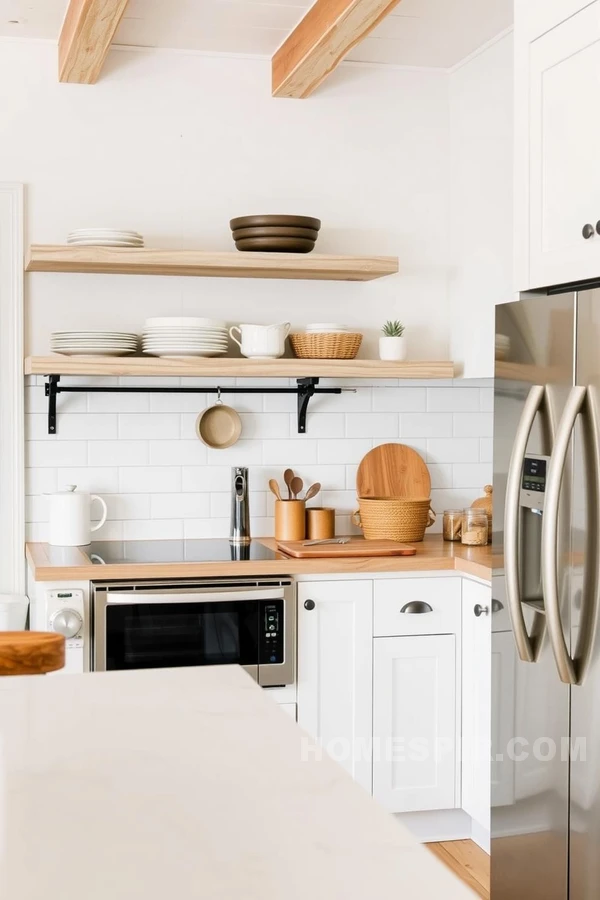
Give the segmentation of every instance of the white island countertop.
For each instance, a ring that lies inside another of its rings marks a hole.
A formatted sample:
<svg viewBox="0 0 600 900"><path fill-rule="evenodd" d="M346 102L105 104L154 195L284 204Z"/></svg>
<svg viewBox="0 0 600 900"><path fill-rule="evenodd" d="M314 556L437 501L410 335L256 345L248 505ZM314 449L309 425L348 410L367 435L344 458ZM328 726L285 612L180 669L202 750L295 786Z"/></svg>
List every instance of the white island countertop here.
<svg viewBox="0 0 600 900"><path fill-rule="evenodd" d="M0 896L17 900L363 900L371 896L380 900L471 900L475 896L329 759L305 753L307 737L245 673L237 666L0 679Z"/></svg>

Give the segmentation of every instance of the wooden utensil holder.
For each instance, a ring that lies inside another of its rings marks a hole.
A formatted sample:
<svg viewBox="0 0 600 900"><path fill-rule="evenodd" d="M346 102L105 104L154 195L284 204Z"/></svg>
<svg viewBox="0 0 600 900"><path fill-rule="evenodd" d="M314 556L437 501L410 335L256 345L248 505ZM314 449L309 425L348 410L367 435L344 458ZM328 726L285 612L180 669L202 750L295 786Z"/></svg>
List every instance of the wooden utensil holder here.
<svg viewBox="0 0 600 900"><path fill-rule="evenodd" d="M305 504L304 500L275 500L275 538L279 541L300 541L305 539L306 534L305 511Z"/></svg>
<svg viewBox="0 0 600 900"><path fill-rule="evenodd" d="M335 537L335 509L331 508L313 507L306 508L306 535L309 540L323 540Z"/></svg>

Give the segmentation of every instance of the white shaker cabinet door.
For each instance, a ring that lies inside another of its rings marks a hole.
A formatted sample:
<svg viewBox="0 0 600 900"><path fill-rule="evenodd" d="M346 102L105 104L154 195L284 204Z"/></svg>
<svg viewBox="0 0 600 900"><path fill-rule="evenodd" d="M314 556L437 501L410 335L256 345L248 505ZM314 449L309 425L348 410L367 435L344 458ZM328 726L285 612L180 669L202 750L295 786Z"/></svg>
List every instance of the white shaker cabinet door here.
<svg viewBox="0 0 600 900"><path fill-rule="evenodd" d="M600 93L600 0L596 1L529 44L529 86L523 97L529 101L529 284L523 286L532 288L597 277L600 273L600 169L598 159L600 148L600 117L597 110ZM517 153L527 152L527 135L517 135Z"/></svg>
<svg viewBox="0 0 600 900"><path fill-rule="evenodd" d="M490 768L491 734L491 587L463 579L462 616L462 808L489 833L490 827Z"/></svg>
<svg viewBox="0 0 600 900"><path fill-rule="evenodd" d="M371 751L372 729L372 656L373 634L372 626L373 606L371 581L327 581L298 584L298 724L314 737L370 794L372 789L372 766Z"/></svg>
<svg viewBox="0 0 600 900"><path fill-rule="evenodd" d="M492 633L492 680L491 703L491 737L492 751L491 774L491 803L493 807L512 805L515 801L515 763L508 750L511 739L515 738L516 716L516 649L512 631Z"/></svg>
<svg viewBox="0 0 600 900"><path fill-rule="evenodd" d="M373 781L373 795L380 803L393 813L451 808L456 806L456 654L454 634L378 638L374 640Z"/></svg>

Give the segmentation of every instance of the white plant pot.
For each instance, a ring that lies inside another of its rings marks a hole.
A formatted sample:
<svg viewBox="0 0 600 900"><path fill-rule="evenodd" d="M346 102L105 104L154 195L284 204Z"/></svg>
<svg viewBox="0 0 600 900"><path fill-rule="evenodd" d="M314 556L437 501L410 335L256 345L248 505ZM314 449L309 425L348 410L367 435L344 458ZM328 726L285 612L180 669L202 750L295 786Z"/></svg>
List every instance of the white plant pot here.
<svg viewBox="0 0 600 900"><path fill-rule="evenodd" d="M403 361L406 357L406 344L404 336L398 337L383 336L379 338L379 355L381 360L394 361Z"/></svg>

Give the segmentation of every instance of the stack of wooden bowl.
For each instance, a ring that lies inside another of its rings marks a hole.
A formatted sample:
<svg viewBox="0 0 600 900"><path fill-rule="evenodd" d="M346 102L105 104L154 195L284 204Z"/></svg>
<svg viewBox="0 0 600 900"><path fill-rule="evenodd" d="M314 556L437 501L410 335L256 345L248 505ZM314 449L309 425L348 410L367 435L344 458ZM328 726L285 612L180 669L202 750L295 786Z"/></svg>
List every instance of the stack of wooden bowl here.
<svg viewBox="0 0 600 900"><path fill-rule="evenodd" d="M431 508L430 494L431 484L429 471L424 461L418 453L406 445L389 443L378 446L365 455L359 466L357 473L357 488L359 508L353 515L353 522L360 527L368 540L388 539L403 542L419 542L423 540L426 528L435 522L435 514Z"/></svg>
<svg viewBox="0 0 600 900"><path fill-rule="evenodd" d="M257 215L234 218L229 222L237 249L241 251L267 252L310 253L314 248L322 222L318 218L287 215Z"/></svg>

